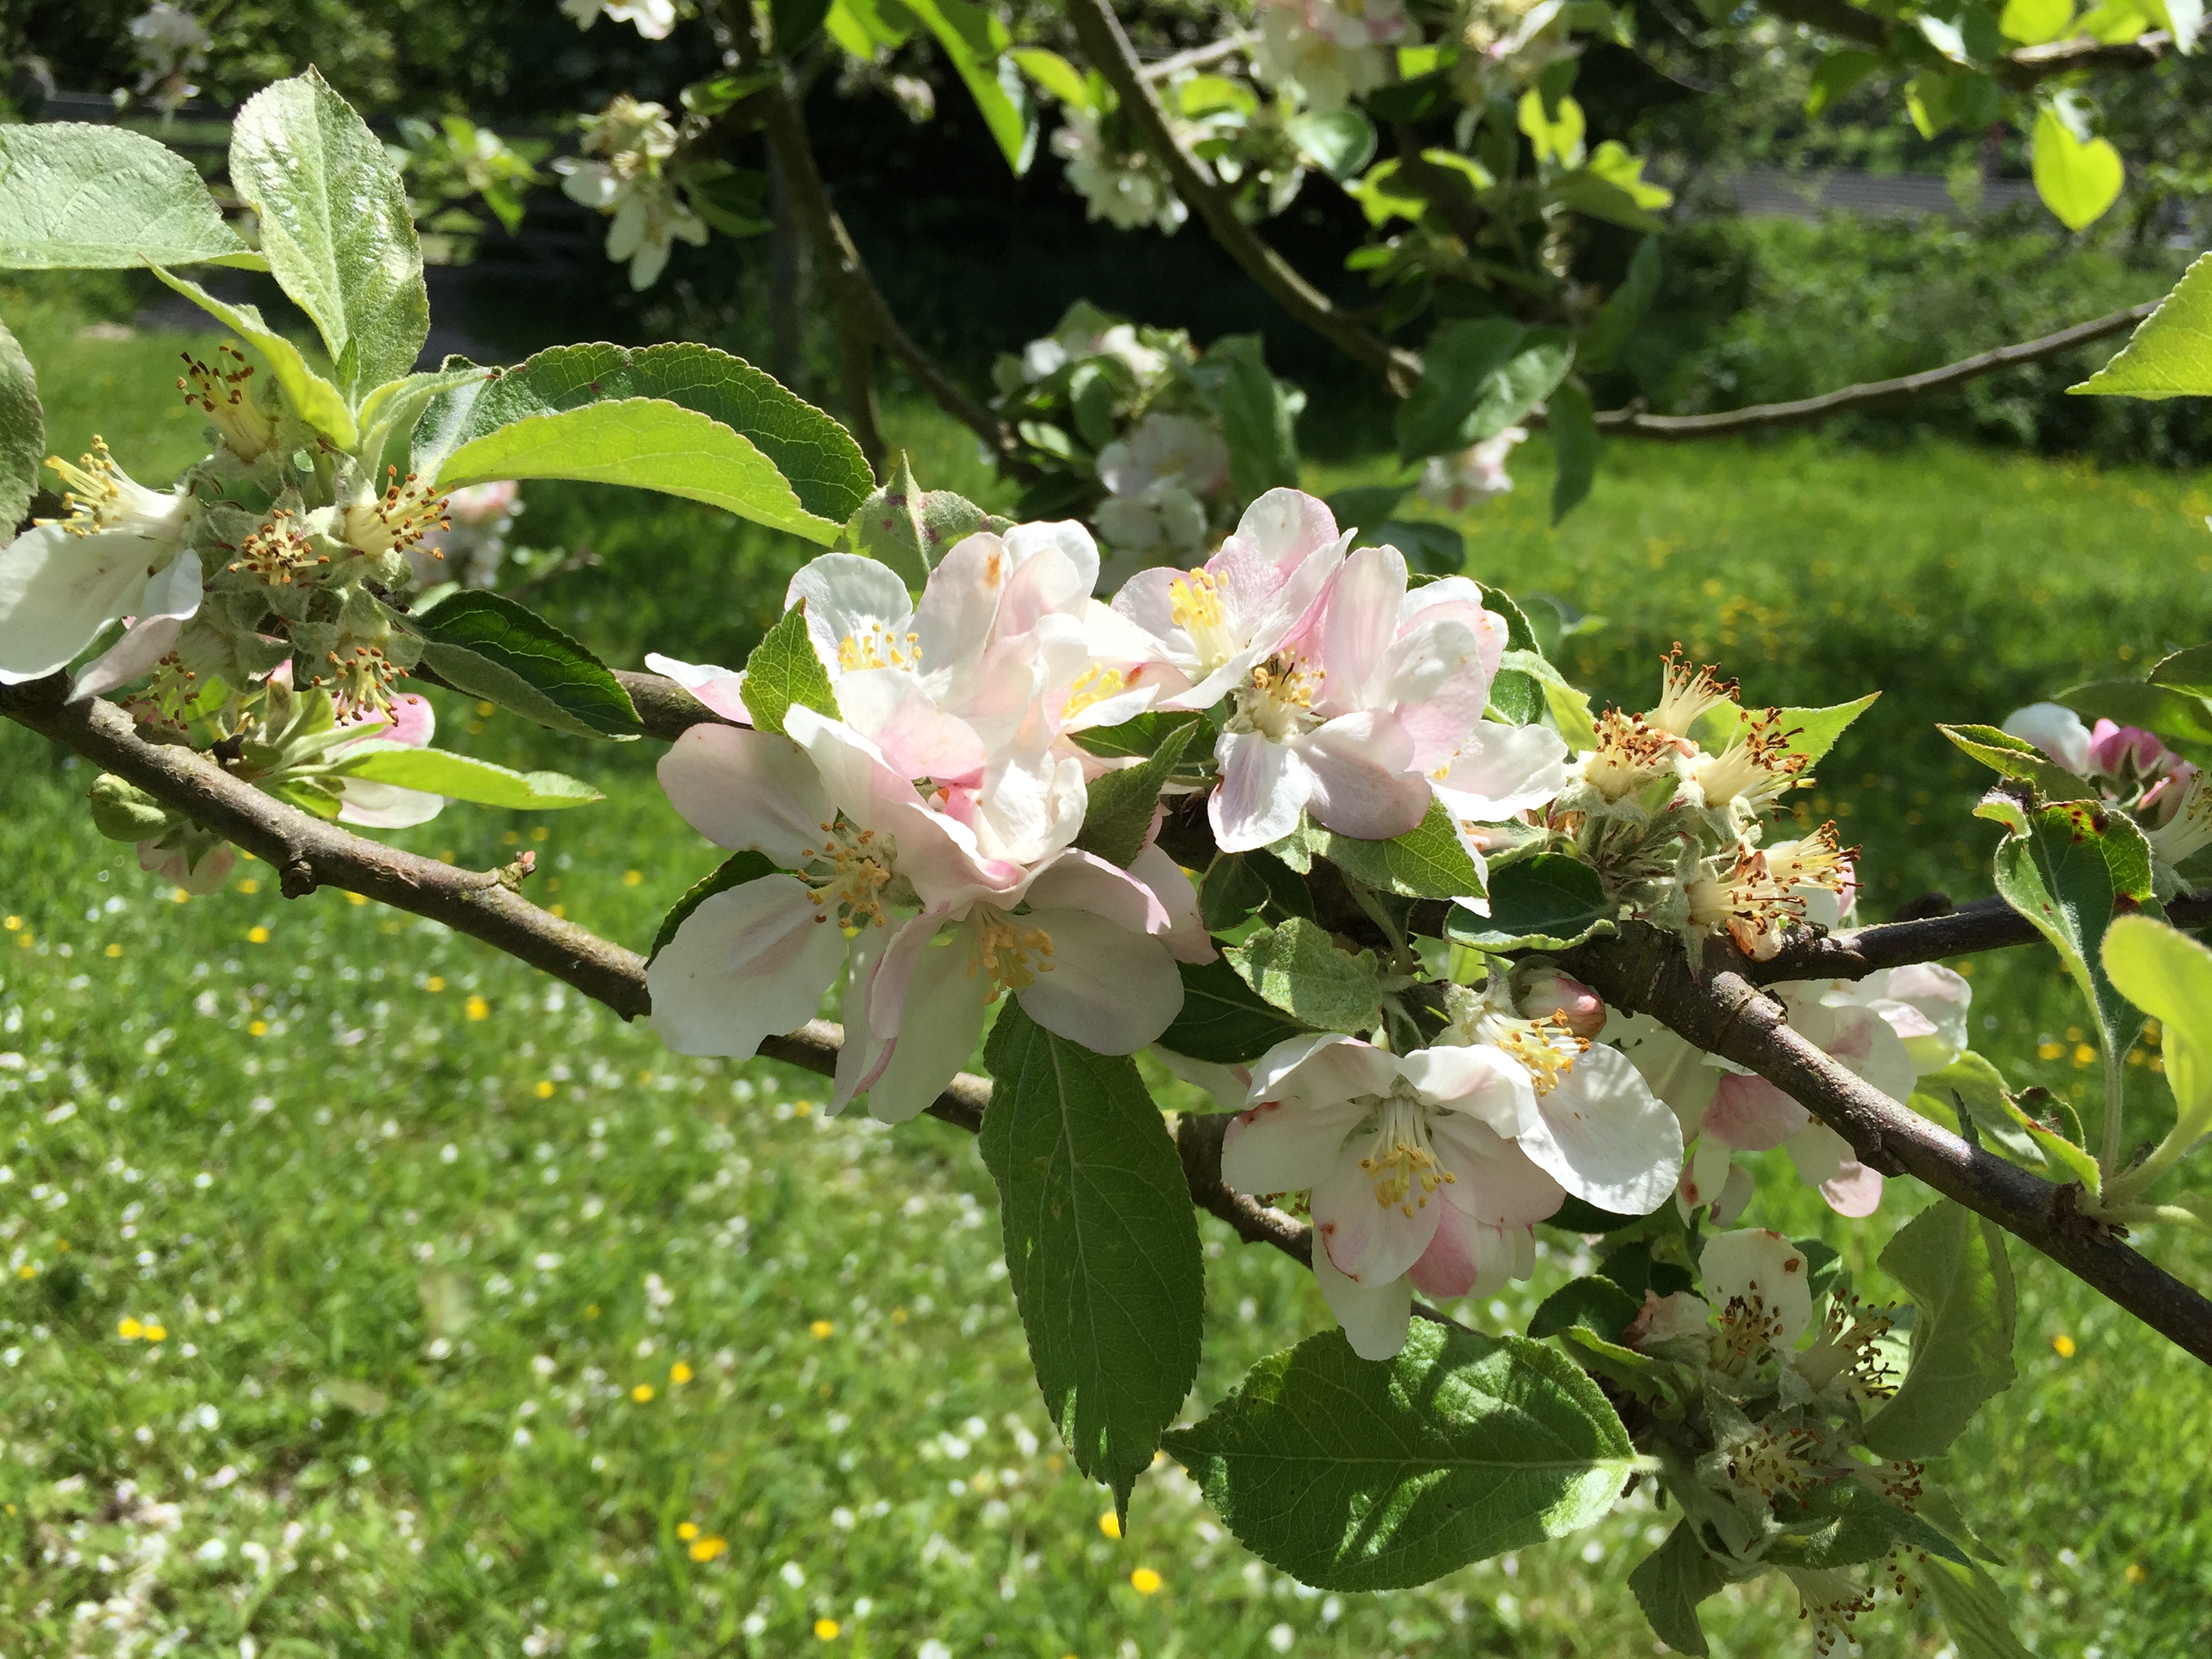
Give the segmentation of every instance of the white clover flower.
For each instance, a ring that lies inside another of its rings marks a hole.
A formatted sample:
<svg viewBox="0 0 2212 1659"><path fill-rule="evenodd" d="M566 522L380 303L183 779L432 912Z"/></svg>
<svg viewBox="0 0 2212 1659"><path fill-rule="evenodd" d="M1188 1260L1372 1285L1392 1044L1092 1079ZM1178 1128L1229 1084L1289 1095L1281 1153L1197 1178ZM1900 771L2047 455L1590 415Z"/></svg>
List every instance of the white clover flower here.
<svg viewBox="0 0 2212 1659"><path fill-rule="evenodd" d="M1097 112L1069 107L1063 110L1063 124L1053 135L1052 149L1066 161L1068 181L1086 201L1089 219L1104 219L1122 230L1152 225L1165 234L1173 234L1188 218L1188 210L1156 161L1142 150L1125 154L1108 143Z"/></svg>
<svg viewBox="0 0 2212 1659"><path fill-rule="evenodd" d="M642 38L652 40L664 40L672 31L676 21L674 0L561 0L561 10L576 22L580 30L589 30L602 15L616 22L630 22Z"/></svg>

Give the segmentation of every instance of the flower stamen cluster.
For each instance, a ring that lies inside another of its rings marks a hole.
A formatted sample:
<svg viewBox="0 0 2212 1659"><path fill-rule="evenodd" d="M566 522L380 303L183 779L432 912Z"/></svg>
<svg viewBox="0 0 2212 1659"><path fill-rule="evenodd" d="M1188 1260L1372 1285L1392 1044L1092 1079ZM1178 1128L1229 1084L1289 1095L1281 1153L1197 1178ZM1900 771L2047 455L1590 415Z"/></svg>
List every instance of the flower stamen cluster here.
<svg viewBox="0 0 2212 1659"><path fill-rule="evenodd" d="M227 341L217 347L218 366L212 368L187 351L181 354L186 372L175 383L187 405L202 408L216 425L225 446L241 461L251 463L267 453L275 442L277 423L252 395L255 368Z"/></svg>
<svg viewBox="0 0 2212 1659"><path fill-rule="evenodd" d="M872 829L860 829L842 817L818 822L823 839L823 846L802 848L800 855L817 924L835 919L848 935L871 926L880 928L888 925L883 891L893 883L896 860L896 842Z"/></svg>
<svg viewBox="0 0 2212 1659"><path fill-rule="evenodd" d="M447 499L411 472L401 479L395 466L387 467L388 485L381 495L348 507L342 520L343 537L349 544L372 556L408 550L430 533L452 528L446 512Z"/></svg>

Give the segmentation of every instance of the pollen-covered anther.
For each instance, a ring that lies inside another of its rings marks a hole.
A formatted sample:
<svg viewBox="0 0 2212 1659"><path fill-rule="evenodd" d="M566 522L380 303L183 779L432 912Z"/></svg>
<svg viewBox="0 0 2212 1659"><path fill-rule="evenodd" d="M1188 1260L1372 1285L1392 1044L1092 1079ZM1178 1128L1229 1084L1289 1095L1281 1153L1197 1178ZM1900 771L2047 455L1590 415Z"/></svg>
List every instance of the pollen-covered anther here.
<svg viewBox="0 0 2212 1659"><path fill-rule="evenodd" d="M1095 664L1085 669L1072 684L1061 714L1064 720L1121 693L1127 689L1128 680L1121 671Z"/></svg>
<svg viewBox="0 0 2212 1659"><path fill-rule="evenodd" d="M1324 674L1310 667L1301 656L1282 650L1251 669L1245 683L1232 694L1231 730L1258 731L1273 742L1281 743L1321 722L1312 706L1322 688Z"/></svg>
<svg viewBox="0 0 2212 1659"><path fill-rule="evenodd" d="M64 517L58 521L70 535L85 536L122 531L155 541L173 542L180 536L191 509L191 497L179 492L152 490L131 480L113 459L102 437L94 436L91 450L73 465L51 454L45 464L62 479Z"/></svg>
<svg viewBox="0 0 2212 1659"><path fill-rule="evenodd" d="M1768 1309L1762 1296L1753 1291L1730 1297L1721 1311L1713 1361L1715 1368L1735 1374L1770 1352L1784 1327L1779 1314Z"/></svg>
<svg viewBox="0 0 2212 1659"><path fill-rule="evenodd" d="M1678 641L1662 661L1662 685L1659 704L1644 718L1654 729L1687 739L1696 721L1711 709L1736 701L1739 690L1737 681L1719 678L1716 665L1694 665L1685 655Z"/></svg>
<svg viewBox="0 0 2212 1659"><path fill-rule="evenodd" d="M1771 708L1746 717L1720 756L1702 756L1694 772L1708 806L1719 807L1741 799L1752 811L1764 811L1801 781L1809 784L1813 780L1802 778L1810 757L1790 748L1790 739L1801 734L1799 728L1783 728L1780 711Z"/></svg>
<svg viewBox="0 0 2212 1659"><path fill-rule="evenodd" d="M1487 1023L1483 1034L1484 1040L1506 1053L1528 1072L1533 1090L1540 1097L1553 1091L1572 1069L1577 1057L1591 1047L1589 1040L1575 1034L1565 1012L1556 1012L1527 1021L1493 1019Z"/></svg>
<svg viewBox="0 0 2212 1659"><path fill-rule="evenodd" d="M1731 1480L1746 1491L1756 1492L1770 1499L1783 1494L1801 1498L1819 1478L1813 1460L1820 1445L1820 1436L1802 1425L1780 1432L1764 1425L1730 1455L1727 1468Z"/></svg>
<svg viewBox="0 0 2212 1659"><path fill-rule="evenodd" d="M411 472L401 480L395 467L387 467L388 486L381 496L346 508L342 525L343 537L349 544L373 556L412 548L431 532L450 528L445 511L447 500Z"/></svg>
<svg viewBox="0 0 2212 1659"><path fill-rule="evenodd" d="M255 370L235 348L226 343L218 347L218 365L212 368L187 352L182 353L186 372L176 383L187 404L203 409L218 428L226 447L242 460L252 461L267 452L275 440L276 422L252 398L251 384Z"/></svg>
<svg viewBox="0 0 2212 1659"><path fill-rule="evenodd" d="M973 921L975 943L969 968L969 977L982 975L990 983L985 1003L994 1002L1003 992L1024 990L1035 983L1039 975L1054 971L1053 945L1048 934L1025 919L986 906L976 908Z"/></svg>
<svg viewBox="0 0 2212 1659"><path fill-rule="evenodd" d="M1442 1166L1433 1151L1428 1129L1426 1109L1405 1092L1396 1092L1380 1100L1373 1150L1358 1166L1370 1181L1378 1207L1396 1209L1411 1218L1443 1186L1456 1184L1456 1175Z"/></svg>
<svg viewBox="0 0 2212 1659"><path fill-rule="evenodd" d="M248 573L270 586L292 586L297 574L311 566L328 562L327 556L316 556L303 534L292 526L290 512L281 508L273 514L270 520L248 536L238 550L240 556L224 568L232 574Z"/></svg>
<svg viewBox="0 0 2212 1659"><path fill-rule="evenodd" d="M1772 844L1763 851L1765 875L1774 887L1783 890L1814 885L1839 894L1851 884L1859 848L1842 848L1835 824L1832 820L1808 836L1794 842Z"/></svg>
<svg viewBox="0 0 2212 1659"><path fill-rule="evenodd" d="M862 632L848 635L838 644L840 670L846 672L887 668L919 672L921 666L922 653L918 634L908 632L900 636L878 623L872 623Z"/></svg>
<svg viewBox="0 0 2212 1659"><path fill-rule="evenodd" d="M327 653L328 674L315 678L313 685L331 684L337 720L343 724L370 718L387 719L392 702L392 686L406 674L391 663L380 646L356 645L349 652L334 650Z"/></svg>
<svg viewBox="0 0 2212 1659"><path fill-rule="evenodd" d="M872 830L860 830L842 819L818 824L824 838L821 847L803 848L801 873L819 924L834 919L850 934L869 926L881 927L889 925L881 894L893 878L893 850L887 838L879 838Z"/></svg>
<svg viewBox="0 0 2212 1659"><path fill-rule="evenodd" d="M1662 775L1672 763L1674 756L1691 751L1687 741L1650 724L1644 717L1609 708L1596 720L1597 747L1583 763L1583 781L1607 801L1613 801L1638 792Z"/></svg>

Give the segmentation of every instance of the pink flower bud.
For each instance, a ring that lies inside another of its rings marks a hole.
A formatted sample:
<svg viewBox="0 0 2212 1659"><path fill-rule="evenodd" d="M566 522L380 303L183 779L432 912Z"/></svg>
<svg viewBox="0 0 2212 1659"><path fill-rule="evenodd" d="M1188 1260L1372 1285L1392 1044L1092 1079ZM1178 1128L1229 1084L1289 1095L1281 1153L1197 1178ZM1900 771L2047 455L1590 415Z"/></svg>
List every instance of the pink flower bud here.
<svg viewBox="0 0 2212 1659"><path fill-rule="evenodd" d="M2182 762L2155 734L2142 728L2122 726L2107 719L2100 719L2091 731L2090 764L2093 771L2118 778L2155 779L2165 777Z"/></svg>
<svg viewBox="0 0 2212 1659"><path fill-rule="evenodd" d="M1571 1035L1587 1040L1595 1040L1607 1023L1607 1009L1596 993L1586 985L1552 968L1539 968L1527 975L1516 998L1516 1009L1523 1018L1536 1020L1558 1015Z"/></svg>

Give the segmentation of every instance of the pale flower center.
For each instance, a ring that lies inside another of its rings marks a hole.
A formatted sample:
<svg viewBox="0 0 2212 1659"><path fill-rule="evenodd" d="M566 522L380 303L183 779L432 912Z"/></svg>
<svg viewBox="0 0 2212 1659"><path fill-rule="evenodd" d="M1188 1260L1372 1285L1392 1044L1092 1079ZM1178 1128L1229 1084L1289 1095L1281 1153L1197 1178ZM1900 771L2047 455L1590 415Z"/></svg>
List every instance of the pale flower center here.
<svg viewBox="0 0 2212 1659"><path fill-rule="evenodd" d="M269 450L274 440L276 424L252 399L251 384L255 370L234 347L226 343L218 347L218 367L212 368L185 352L185 374L177 382L187 404L201 407L217 426L228 447L242 460L252 461ZM226 360L234 361L235 367L228 366Z"/></svg>
<svg viewBox="0 0 2212 1659"><path fill-rule="evenodd" d="M1752 810L1762 810L1795 784L1808 763L1805 756L1790 752L1787 741L1792 733L1781 730L1778 711L1769 710L1760 716L1746 720L1721 756L1702 757L1695 773L1709 806L1718 807L1741 798Z"/></svg>
<svg viewBox="0 0 2212 1659"><path fill-rule="evenodd" d="M822 847L801 848L801 878L807 887L817 924L835 919L849 937L866 926L887 927L884 890L896 879L896 841L872 830L860 829L842 818L818 824L824 839Z"/></svg>
<svg viewBox="0 0 2212 1659"><path fill-rule="evenodd" d="M94 437L92 451L73 465L57 456L48 456L46 464L64 483L64 503L68 516L61 521L67 532L79 537L118 531L159 542L176 539L190 506L190 498L182 493L155 491L135 483L115 464L102 438Z"/></svg>
<svg viewBox="0 0 2212 1659"><path fill-rule="evenodd" d="M1015 916L990 906L977 906L969 919L975 943L969 968L969 978L983 975L990 987L985 1002L994 1002L1004 991L1019 992L1033 985L1040 975L1054 970L1051 937L1028 917Z"/></svg>
<svg viewBox="0 0 2212 1659"><path fill-rule="evenodd" d="M1399 1209L1403 1217L1412 1218L1443 1185L1455 1184L1456 1176L1441 1165L1434 1152L1428 1125L1428 1109L1401 1083L1389 1097L1377 1099L1375 1137L1370 1155L1360 1159L1359 1169L1370 1180L1378 1207Z"/></svg>
<svg viewBox="0 0 2212 1659"><path fill-rule="evenodd" d="M1230 730L1258 732L1272 742L1281 743L1322 723L1311 705L1324 678L1287 653L1282 653L1254 667L1245 684L1232 693L1234 706Z"/></svg>
<svg viewBox="0 0 2212 1659"><path fill-rule="evenodd" d="M1235 654L1241 643L1228 627L1219 585L1212 574L1201 568L1190 569L1170 585L1170 619L1188 637L1203 672L1211 672Z"/></svg>
<svg viewBox="0 0 2212 1659"><path fill-rule="evenodd" d="M1127 680L1121 670L1093 665L1083 672L1073 683L1062 710L1062 718L1066 719L1120 694L1127 688Z"/></svg>
<svg viewBox="0 0 2212 1659"><path fill-rule="evenodd" d="M431 532L451 528L445 514L446 500L411 472L402 481L394 467L387 468L388 487L381 496L347 507L343 522L343 538L350 544L374 556L412 547Z"/></svg>
<svg viewBox="0 0 2212 1659"><path fill-rule="evenodd" d="M848 635L838 645L839 668L845 672L887 668L895 668L915 673L920 671L922 657L918 635L911 632L898 635L879 623L872 623L860 633Z"/></svg>

